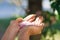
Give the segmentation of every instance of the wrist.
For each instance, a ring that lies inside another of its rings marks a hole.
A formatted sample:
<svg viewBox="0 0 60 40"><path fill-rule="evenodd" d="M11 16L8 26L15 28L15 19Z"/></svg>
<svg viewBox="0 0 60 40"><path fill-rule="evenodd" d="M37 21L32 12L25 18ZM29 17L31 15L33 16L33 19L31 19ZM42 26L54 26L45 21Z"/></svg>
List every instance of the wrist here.
<svg viewBox="0 0 60 40"><path fill-rule="evenodd" d="M20 32L18 36L20 38L17 40L29 40L30 36L29 32L27 31L23 31L25 32Z"/></svg>

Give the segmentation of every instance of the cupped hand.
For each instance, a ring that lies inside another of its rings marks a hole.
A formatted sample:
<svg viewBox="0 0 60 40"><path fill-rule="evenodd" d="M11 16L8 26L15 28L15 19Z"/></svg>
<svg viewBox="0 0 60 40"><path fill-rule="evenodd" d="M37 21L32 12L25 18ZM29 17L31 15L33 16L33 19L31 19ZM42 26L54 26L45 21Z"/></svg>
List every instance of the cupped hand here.
<svg viewBox="0 0 60 40"><path fill-rule="evenodd" d="M31 25L26 26L21 29L20 30L18 36L19 36L19 40L25 40L29 40L29 37L32 35L42 34L41 33L44 27L43 18L44 17L41 16L37 17L35 21L32 21L36 18L34 16L32 20L32 18L27 21L28 22L33 24ZM28 19L28 18L27 17L27 19ZM23 38L24 39L22 39L22 38Z"/></svg>
<svg viewBox="0 0 60 40"><path fill-rule="evenodd" d="M1 40L14 40L20 29L19 22L20 24L23 20L23 19L22 18L18 18L18 19L11 21L10 24L4 34ZM33 16L29 16L29 19L27 16L24 20L25 20L27 21L31 18L35 16L36 15L31 15Z"/></svg>
<svg viewBox="0 0 60 40"><path fill-rule="evenodd" d="M43 18L42 16L38 17L37 17L35 21L31 22L31 24L30 25L26 27L29 31L30 36L31 35L34 35L41 34L42 31L44 27Z"/></svg>

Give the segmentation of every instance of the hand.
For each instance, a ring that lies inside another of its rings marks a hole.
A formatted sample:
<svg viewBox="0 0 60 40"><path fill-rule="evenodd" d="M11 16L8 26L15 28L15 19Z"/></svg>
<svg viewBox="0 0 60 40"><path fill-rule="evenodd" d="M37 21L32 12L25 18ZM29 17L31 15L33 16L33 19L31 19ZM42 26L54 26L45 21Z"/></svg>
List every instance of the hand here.
<svg viewBox="0 0 60 40"><path fill-rule="evenodd" d="M25 40L29 40L29 36L34 35L41 34L42 30L43 30L44 24L42 23L43 19L43 17L37 17L35 21L32 22L32 20L31 22L35 25L37 26L29 26L23 27L20 31L18 37L19 35L19 40ZM33 19L29 19L31 20ZM23 38L24 39L22 39L22 38Z"/></svg>
<svg viewBox="0 0 60 40"><path fill-rule="evenodd" d="M26 28L31 31L29 31L30 35L42 34L41 33L41 32L44 26L44 23L42 23L43 21L43 17L37 17L35 21L31 22L33 26L27 26ZM31 19L30 18L30 20L31 20Z"/></svg>
<svg viewBox="0 0 60 40"><path fill-rule="evenodd" d="M1 40L14 40L20 29L19 22L20 24L23 20L22 18L18 18L18 19L11 21L9 26L8 27ZM24 20L28 21L31 17L34 17L34 15L30 16L29 15L29 19L28 17L24 18Z"/></svg>

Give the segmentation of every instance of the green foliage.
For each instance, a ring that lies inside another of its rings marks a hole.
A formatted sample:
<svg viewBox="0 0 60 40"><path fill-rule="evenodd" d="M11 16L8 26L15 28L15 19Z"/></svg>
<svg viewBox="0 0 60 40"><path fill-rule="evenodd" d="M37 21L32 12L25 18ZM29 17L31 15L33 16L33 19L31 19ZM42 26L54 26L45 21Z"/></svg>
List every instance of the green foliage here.
<svg viewBox="0 0 60 40"><path fill-rule="evenodd" d="M42 33L41 38L41 40L59 40L60 38L60 21L57 21L54 25L50 25L50 26L45 28Z"/></svg>
<svg viewBox="0 0 60 40"><path fill-rule="evenodd" d="M60 0L49 0L52 2L51 7L54 9L52 10L57 10L59 15L60 15Z"/></svg>

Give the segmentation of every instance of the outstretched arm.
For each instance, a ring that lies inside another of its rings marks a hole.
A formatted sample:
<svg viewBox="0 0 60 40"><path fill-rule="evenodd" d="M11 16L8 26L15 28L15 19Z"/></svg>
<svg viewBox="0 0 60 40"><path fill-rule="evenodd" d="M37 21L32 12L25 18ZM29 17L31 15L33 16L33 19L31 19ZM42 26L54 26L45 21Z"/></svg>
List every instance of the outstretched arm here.
<svg viewBox="0 0 60 40"><path fill-rule="evenodd" d="M14 40L19 30L20 30L19 23L22 19L18 20L20 21L15 20L11 21L10 24L4 34L1 40Z"/></svg>

